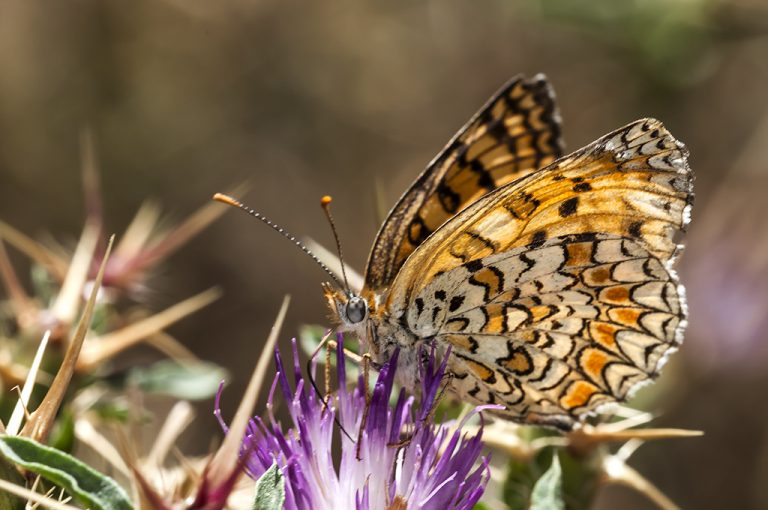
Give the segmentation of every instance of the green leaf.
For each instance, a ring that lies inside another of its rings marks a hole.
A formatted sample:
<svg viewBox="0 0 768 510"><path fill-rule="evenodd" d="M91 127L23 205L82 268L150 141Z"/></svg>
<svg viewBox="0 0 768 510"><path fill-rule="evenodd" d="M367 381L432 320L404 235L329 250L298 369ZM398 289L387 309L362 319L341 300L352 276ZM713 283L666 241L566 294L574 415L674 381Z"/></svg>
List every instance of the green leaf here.
<svg viewBox="0 0 768 510"><path fill-rule="evenodd" d="M124 490L112 479L101 474L72 456L50 447L42 445L30 439L17 436L0 436L0 452L8 460L36 474L63 488L80 503L91 510L132 510L133 506Z"/></svg>
<svg viewBox="0 0 768 510"><path fill-rule="evenodd" d="M75 421L72 412L65 409L60 414L53 428L50 436L48 442L51 447L64 452L70 453L74 447L75 437Z"/></svg>
<svg viewBox="0 0 768 510"><path fill-rule="evenodd" d="M565 508L562 496L562 472L557 453L555 453L552 459L552 463L550 467L539 479L535 484L531 495L530 510L564 510Z"/></svg>
<svg viewBox="0 0 768 510"><path fill-rule="evenodd" d="M568 510L586 510L592 508L599 488L602 475L602 455L599 449L585 455L572 455L566 450L559 450L558 456L563 473L562 480L563 499Z"/></svg>
<svg viewBox="0 0 768 510"><path fill-rule="evenodd" d="M543 474L546 469L546 461L540 453L530 459L524 460L515 458L511 458L508 463L507 473L505 481L503 485L503 499L509 510L524 510L528 508L532 489L537 479ZM550 453L549 459L551 459L551 449L547 449Z"/></svg>
<svg viewBox="0 0 768 510"><path fill-rule="evenodd" d="M197 362L189 364L180 364L172 360L163 360L147 368L134 368L129 375L129 382L145 392L165 395L184 400L202 400L212 397L218 389L220 381L227 378L227 372L217 365L207 362Z"/></svg>
<svg viewBox="0 0 768 510"><path fill-rule="evenodd" d="M42 266L34 263L30 268L30 275L33 291L33 295L43 303L48 303L55 297L57 290L52 277L48 271Z"/></svg>
<svg viewBox="0 0 768 510"><path fill-rule="evenodd" d="M252 510L282 510L285 498L285 482L283 476L275 462L259 479L256 484L256 492Z"/></svg>
<svg viewBox="0 0 768 510"><path fill-rule="evenodd" d="M126 423L130 416L130 410L127 403L123 400L114 399L110 400L105 399L97 402L89 409L96 413L100 419L111 422ZM149 421L143 417L139 422Z"/></svg>
<svg viewBox="0 0 768 510"><path fill-rule="evenodd" d="M506 478L503 485L503 499L510 510L525 510L529 508L534 485L551 466L553 454L557 453L562 472L562 498L568 510L589 510L592 506L598 489L601 472L601 454L599 450L584 454L573 455L566 449L548 447L540 450L532 458L524 460L513 458L509 460ZM526 440L549 436L553 432L528 427Z"/></svg>

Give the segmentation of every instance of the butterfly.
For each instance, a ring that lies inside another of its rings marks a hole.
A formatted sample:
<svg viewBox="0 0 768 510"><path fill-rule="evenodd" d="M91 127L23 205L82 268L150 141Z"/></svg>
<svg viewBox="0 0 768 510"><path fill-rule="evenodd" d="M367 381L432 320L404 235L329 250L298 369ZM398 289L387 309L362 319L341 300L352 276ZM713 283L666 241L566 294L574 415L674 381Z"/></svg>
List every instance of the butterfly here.
<svg viewBox="0 0 768 510"><path fill-rule="evenodd" d="M503 404L502 415L517 422L569 430L605 405L624 401L639 387L655 378L668 356L679 347L686 322L684 291L672 266L681 249L676 240L689 221L693 194L687 149L655 119L639 119L564 157L560 121L551 86L542 74L532 78L518 77L505 84L451 140L394 206L378 232L367 263L362 290L358 294L338 285L324 284L324 293L333 316L343 330L356 332L375 363L384 363L399 349L398 378L405 387L418 388L418 367L431 344L442 357L449 351L450 392L465 402Z"/></svg>

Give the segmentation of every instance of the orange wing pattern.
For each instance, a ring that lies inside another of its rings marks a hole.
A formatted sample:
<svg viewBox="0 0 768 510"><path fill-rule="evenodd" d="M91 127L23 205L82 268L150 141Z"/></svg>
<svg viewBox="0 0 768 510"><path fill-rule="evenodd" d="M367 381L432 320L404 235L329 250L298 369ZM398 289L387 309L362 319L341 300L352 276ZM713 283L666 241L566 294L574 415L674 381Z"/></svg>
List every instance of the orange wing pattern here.
<svg viewBox="0 0 768 510"><path fill-rule="evenodd" d="M409 255L432 233L451 217L487 193L553 162L562 152L559 120L551 87L542 74L531 79L515 78L502 88L468 123L450 142L402 197L390 213L377 236L367 265L365 281L367 289L376 291L389 285Z"/></svg>
<svg viewBox="0 0 768 510"><path fill-rule="evenodd" d="M383 305L375 311L375 320L399 324L424 341L436 340L441 349L453 346L451 369L455 378L453 389L463 400L504 403L511 419L569 429L578 419L604 404L623 400L636 385L655 377L666 355L676 348L685 320L684 297L671 266L678 248L673 237L689 222L693 175L687 163L687 151L657 120L643 119L618 130L539 171L487 194L443 225L410 256L395 279Z"/></svg>
<svg viewBox="0 0 768 510"><path fill-rule="evenodd" d="M406 261L393 284L388 298L389 313L396 314L407 306L411 296L427 285L436 275L461 265L518 247L540 245L547 239L571 234L602 233L633 238L652 255L664 261L671 259L677 248L673 238L689 221L693 176L687 163L687 149L672 137L658 120L642 119L609 134L546 168L489 193L446 223Z"/></svg>

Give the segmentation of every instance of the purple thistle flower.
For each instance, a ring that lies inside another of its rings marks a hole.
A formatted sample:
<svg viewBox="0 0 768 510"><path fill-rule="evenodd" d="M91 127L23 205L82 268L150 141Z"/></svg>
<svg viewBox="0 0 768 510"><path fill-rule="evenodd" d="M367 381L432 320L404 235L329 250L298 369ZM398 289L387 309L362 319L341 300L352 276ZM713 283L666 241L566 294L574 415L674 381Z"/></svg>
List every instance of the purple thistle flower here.
<svg viewBox="0 0 768 510"><path fill-rule="evenodd" d="M448 356L438 366L433 349L421 374L421 404L417 406L401 389L393 407L390 402L397 366L397 354L382 366L367 405L364 376L360 376L354 388L347 389L343 340L340 335L337 350L337 374L339 389L327 404L306 384L301 372L295 339L292 345L295 389L291 387L282 357L276 349L277 372L268 400L269 422L256 417L250 421L241 451L246 457L246 472L256 480L276 461L285 479L285 509L354 508L358 510L389 509L471 509L482 495L489 478L488 457L482 457L482 429L471 438L461 434L462 423L454 430L447 425L435 423L431 411L440 394ZM289 406L293 427L285 432L272 413L275 391L278 385ZM340 441L341 461L334 463L333 446ZM225 432L227 428L220 417L218 396L215 412ZM469 416L484 410L500 406L479 406ZM345 431L338 431L337 421ZM364 420L366 406L369 413Z"/></svg>

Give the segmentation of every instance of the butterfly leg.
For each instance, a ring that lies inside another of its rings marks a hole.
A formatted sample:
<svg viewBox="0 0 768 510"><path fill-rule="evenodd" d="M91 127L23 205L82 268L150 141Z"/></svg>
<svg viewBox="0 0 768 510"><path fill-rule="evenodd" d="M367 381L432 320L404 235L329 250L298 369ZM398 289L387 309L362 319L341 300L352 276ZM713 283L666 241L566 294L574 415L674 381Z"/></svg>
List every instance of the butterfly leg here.
<svg viewBox="0 0 768 510"><path fill-rule="evenodd" d="M356 451L356 458L358 461L362 460L360 454L362 443L362 436L366 426L371 403L371 397L369 389L369 369L371 361L371 356L367 353L362 356L362 365L364 386L365 398L365 406L358 433Z"/></svg>

